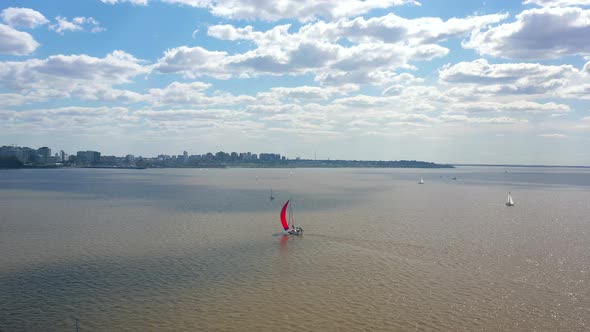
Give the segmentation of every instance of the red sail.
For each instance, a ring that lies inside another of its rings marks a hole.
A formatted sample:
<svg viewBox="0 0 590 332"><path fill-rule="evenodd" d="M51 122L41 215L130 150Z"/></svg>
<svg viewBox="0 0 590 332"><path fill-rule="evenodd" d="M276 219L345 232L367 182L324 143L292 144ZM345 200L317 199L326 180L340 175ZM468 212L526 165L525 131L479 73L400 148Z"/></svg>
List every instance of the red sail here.
<svg viewBox="0 0 590 332"><path fill-rule="evenodd" d="M289 227L286 215L287 209L289 203L289 199L284 205L282 208L280 215L281 222L284 229L286 232L289 228Z"/></svg>

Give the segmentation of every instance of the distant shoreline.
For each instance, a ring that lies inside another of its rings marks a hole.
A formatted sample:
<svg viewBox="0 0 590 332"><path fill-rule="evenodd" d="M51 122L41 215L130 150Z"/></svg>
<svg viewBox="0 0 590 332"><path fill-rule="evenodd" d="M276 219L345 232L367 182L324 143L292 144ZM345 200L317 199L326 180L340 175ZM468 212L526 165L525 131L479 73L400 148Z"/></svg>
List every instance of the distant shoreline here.
<svg viewBox="0 0 590 332"><path fill-rule="evenodd" d="M566 165L534 165L512 164L458 164L454 163L450 165L462 167L465 166L489 167L506 167L529 168L590 168L590 166L584 166L576 165L578 166Z"/></svg>
<svg viewBox="0 0 590 332"><path fill-rule="evenodd" d="M162 168L404 168L431 169L454 168L454 166L449 164L439 164L430 162L410 160L388 161L370 161L348 160L282 160L273 162L199 162L190 164L166 165L147 163L139 163L135 166L94 165L23 165L16 167L8 167L4 169L40 169L63 168L90 168L113 169L139 169Z"/></svg>
<svg viewBox="0 0 590 332"><path fill-rule="evenodd" d="M431 169L452 169L458 167L499 167L522 168L563 168L590 169L590 166L570 165L534 165L512 164L439 164L427 162L417 162L417 164L393 164L399 161L317 161L317 163L280 163L276 164L270 163L229 163L169 166L120 166L98 165L93 166L89 165L81 166L59 165L26 165L15 167L0 167L0 170L21 169L112 169L116 170L129 169L133 170L154 169L167 169L212 168L273 168L277 169L284 168L381 168Z"/></svg>

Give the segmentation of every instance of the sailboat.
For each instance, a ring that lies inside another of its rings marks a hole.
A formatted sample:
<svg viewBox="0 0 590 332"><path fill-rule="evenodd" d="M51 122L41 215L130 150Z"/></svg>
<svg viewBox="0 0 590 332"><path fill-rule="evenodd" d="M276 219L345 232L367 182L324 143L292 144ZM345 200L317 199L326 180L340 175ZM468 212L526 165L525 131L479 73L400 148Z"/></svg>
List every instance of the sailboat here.
<svg viewBox="0 0 590 332"><path fill-rule="evenodd" d="M290 204L291 200L288 200L283 206L280 213L280 219L284 230L290 235L303 235L303 229L300 227L295 227L294 222L294 218L293 214L292 205ZM288 217L287 215L288 212Z"/></svg>
<svg viewBox="0 0 590 332"><path fill-rule="evenodd" d="M424 184L423 176L422 178L421 176L419 183L420 184Z"/></svg>
<svg viewBox="0 0 590 332"><path fill-rule="evenodd" d="M512 197L510 192L509 192L506 204L506 206L514 206L515 204Z"/></svg>
<svg viewBox="0 0 590 332"><path fill-rule="evenodd" d="M272 191L272 187L270 190L270 195L269 200L272 200L270 201L274 200L274 197Z"/></svg>

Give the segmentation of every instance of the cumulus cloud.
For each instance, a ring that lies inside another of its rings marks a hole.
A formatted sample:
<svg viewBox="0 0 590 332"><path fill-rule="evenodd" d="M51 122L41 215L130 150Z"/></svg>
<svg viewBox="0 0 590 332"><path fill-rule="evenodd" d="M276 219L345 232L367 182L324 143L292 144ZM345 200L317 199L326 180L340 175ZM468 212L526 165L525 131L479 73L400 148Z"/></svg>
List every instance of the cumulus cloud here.
<svg viewBox="0 0 590 332"><path fill-rule="evenodd" d="M522 3L525 4L532 4L540 6L549 7L557 7L578 6L590 6L590 1L588 0L526 0Z"/></svg>
<svg viewBox="0 0 590 332"><path fill-rule="evenodd" d="M208 34L219 39L234 40L251 40L257 46L253 50L231 55L225 52L209 51L200 47L188 47L184 46L169 50L159 61L156 69L161 72L179 72L190 78L207 75L219 78L229 78L233 76L250 77L262 75L281 75L285 74L300 75L313 72L316 81L327 84L338 85L353 83L358 84L381 84L389 82L396 77L395 69L401 68L412 69L410 62L428 61L434 58L444 56L450 51L446 48L433 43L409 45L403 42L389 43L377 40L349 45L338 43L338 38L330 40L329 34L312 33L307 26L294 33L288 33L290 25L281 25L264 32L254 31L253 27L236 28L230 25L210 26Z"/></svg>
<svg viewBox="0 0 590 332"><path fill-rule="evenodd" d="M196 81L188 83L174 82L163 88L154 88L149 90L149 101L155 106L184 107L188 105L195 107L213 107L233 105L239 105L243 107L249 104L254 103L256 99L251 96L235 96L228 93L217 93L213 95L208 95L204 92L211 87L211 84Z"/></svg>
<svg viewBox="0 0 590 332"><path fill-rule="evenodd" d="M114 4L128 2L134 5L146 5L148 4L148 0L100 0L104 3L110 4Z"/></svg>
<svg viewBox="0 0 590 332"><path fill-rule="evenodd" d="M41 25L47 24L49 21L39 12L29 8L20 8L10 7L5 9L1 12L0 16L4 22L5 22L10 26L15 27L34 28Z"/></svg>
<svg viewBox="0 0 590 332"><path fill-rule="evenodd" d="M380 85L394 82L396 69L412 69L414 62L427 61L448 55L449 49L436 44L450 38L468 35L474 30L506 19L506 14L498 14L460 18L453 18L446 21L436 18L405 19L393 14L367 19L361 17L353 19L343 18L333 22L318 21L304 25L296 31L290 32L291 24L278 25L266 31L257 31L251 26L237 27L227 24L208 27L208 36L224 40L249 40L257 47L245 53L225 56L221 62L226 73L248 77L260 75L303 74L313 72L316 81L323 84L338 85L351 83ZM187 68L181 71L193 71ZM343 39L350 43L342 43Z"/></svg>
<svg viewBox="0 0 590 332"><path fill-rule="evenodd" d="M309 21L320 18L332 19L340 17L345 17L358 16L366 13L374 9L381 9L404 5L420 5L418 1L412 0L325 0L321 1L313 0L286 0L279 3L271 0L161 0L165 2L186 5L195 7L208 8L213 15L234 19L243 19L250 20L259 19L269 21L274 21L282 19L297 19L302 22Z"/></svg>
<svg viewBox="0 0 590 332"><path fill-rule="evenodd" d="M97 33L105 30L98 21L91 17L76 17L69 21L64 17L58 16L56 18L57 24L50 25L50 29L55 31L60 34L62 34L66 31L89 31L93 33Z"/></svg>
<svg viewBox="0 0 590 332"><path fill-rule="evenodd" d="M8 107L18 106L26 103L28 99L27 96L19 94L13 93L4 93L0 94L0 109Z"/></svg>
<svg viewBox="0 0 590 332"><path fill-rule="evenodd" d="M228 55L226 52L212 51L207 50L201 47L192 47L183 46L168 50L153 68L162 73L174 73L178 72L182 73L188 77L193 78L206 75L218 78L226 79L231 77L224 67Z"/></svg>
<svg viewBox="0 0 590 332"><path fill-rule="evenodd" d="M573 75L579 72L575 67L568 65L550 66L532 63L513 63L491 64L486 59L478 59L470 62L461 62L457 64L444 66L439 72L439 78L442 83L457 85L470 85L476 89L471 89L471 93L487 95L509 94L541 94L555 91L568 83L568 79Z"/></svg>
<svg viewBox="0 0 590 332"><path fill-rule="evenodd" d="M92 131L96 131L104 133L106 129L110 130L123 124L127 124L134 120L129 115L129 109L120 107L87 107L69 106L60 108L47 108L22 111L3 111L2 115L6 121L0 121L0 129L3 125L7 125L3 129L7 131L22 132L28 130L34 130L39 133L46 132L59 132L61 133L69 131L80 132L80 130L86 134Z"/></svg>
<svg viewBox="0 0 590 332"><path fill-rule="evenodd" d="M369 42L378 41L388 43L432 44L440 42L450 38L468 35L474 30L483 28L491 24L500 22L506 18L508 14L495 14L462 18L454 18L444 21L437 17L424 17L412 19L406 19L391 13L384 16L366 19L362 17L351 19L343 18L334 22L325 22L321 21L301 27L300 34L309 38L316 36L321 36L333 41L344 38L354 42Z"/></svg>
<svg viewBox="0 0 590 332"><path fill-rule="evenodd" d="M326 101L340 95L345 95L351 92L358 90L358 85L345 85L339 88L331 87L299 86L300 87L279 87L271 88L270 92L266 94L259 94L259 97L263 95L270 96L279 100L286 99L290 100L308 102L315 101L317 102L322 101Z"/></svg>
<svg viewBox="0 0 590 332"><path fill-rule="evenodd" d="M567 138L568 136L564 134L554 133L551 133L547 134L542 134L536 135L540 137L551 138Z"/></svg>
<svg viewBox="0 0 590 332"><path fill-rule="evenodd" d="M258 45L268 45L278 42L292 40L296 41L307 40L319 40L334 43L341 39L346 39L354 43L370 42L424 44L434 44L450 38L468 35L473 31L504 20L508 14L495 14L462 18L452 18L446 21L436 17L427 17L412 19L406 19L391 13L384 16L366 19L362 17L352 19L344 18L331 22L319 21L302 26L297 32L292 34L288 32L290 25L279 25L264 32L255 31L252 25L240 28L229 24L212 26L208 28L208 34L213 37L225 40L252 40Z"/></svg>
<svg viewBox="0 0 590 332"><path fill-rule="evenodd" d="M508 117L495 117L491 118L485 117L471 117L463 115L455 115L443 114L438 118L444 122L462 122L471 124L482 125L488 124L495 125L517 124L520 123L526 123L529 121L526 119L519 119Z"/></svg>
<svg viewBox="0 0 590 332"><path fill-rule="evenodd" d="M9 26L0 23L0 54L17 55L21 56L23 55L27 55L35 51L40 44L29 34L25 32L18 31Z"/></svg>
<svg viewBox="0 0 590 332"><path fill-rule="evenodd" d="M56 55L43 59L31 59L19 62L13 61L0 62L0 88L25 93L32 101L39 101L53 98L76 97L75 91L84 92L80 95L90 99L89 94L93 95L95 99L100 99L100 93L112 100L126 96L132 99L132 94L112 90L113 85L129 83L133 77L149 72L149 68L143 65L142 61L123 51L115 51L102 58L98 58L85 55Z"/></svg>
<svg viewBox="0 0 590 332"><path fill-rule="evenodd" d="M571 111L571 109L568 105L551 102L545 103L540 103L520 100L520 101L501 103L489 101L470 103L464 103L451 105L450 108L454 111L458 111L472 113L497 112L532 113L542 113L552 115L560 113L566 113Z"/></svg>
<svg viewBox="0 0 590 332"><path fill-rule="evenodd" d="M473 33L469 41L463 43L463 47L476 49L480 54L512 59L532 60L537 59L555 59L563 56L574 55L590 55L590 44L587 39L590 34L590 10L572 7L563 8L557 7L545 7L526 10L517 15L515 22L503 24L486 30L480 30Z"/></svg>

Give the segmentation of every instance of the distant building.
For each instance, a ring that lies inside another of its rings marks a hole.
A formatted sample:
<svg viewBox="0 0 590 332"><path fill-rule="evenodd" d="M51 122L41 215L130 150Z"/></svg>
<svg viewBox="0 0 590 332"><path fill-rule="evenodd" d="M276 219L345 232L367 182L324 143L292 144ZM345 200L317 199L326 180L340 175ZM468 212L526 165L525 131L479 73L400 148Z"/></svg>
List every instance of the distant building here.
<svg viewBox="0 0 590 332"><path fill-rule="evenodd" d="M51 149L47 147L42 147L36 150L39 157L39 162L43 163L47 163L48 162L50 157L51 157Z"/></svg>
<svg viewBox="0 0 590 332"><path fill-rule="evenodd" d="M25 164L31 163L35 163L40 161L38 150L32 149L27 147L9 146L2 146L0 149L0 158L16 158L21 162Z"/></svg>
<svg viewBox="0 0 590 332"><path fill-rule="evenodd" d="M253 155L249 152L245 152L247 153L240 153L239 156L240 159L245 161L250 160L251 160L252 156Z"/></svg>
<svg viewBox="0 0 590 332"><path fill-rule="evenodd" d="M101 165L117 165L119 161L119 159L123 159L115 156L102 156L101 155L100 160Z"/></svg>
<svg viewBox="0 0 590 332"><path fill-rule="evenodd" d="M61 162L67 162L69 158L69 155L62 150L60 150L60 156Z"/></svg>
<svg viewBox="0 0 590 332"><path fill-rule="evenodd" d="M78 151L76 157L76 159L79 164L95 164L99 162L100 162L100 152L87 150L89 151Z"/></svg>
<svg viewBox="0 0 590 332"><path fill-rule="evenodd" d="M280 154L268 153L260 153L259 158L260 161L277 161L281 159L281 158Z"/></svg>

